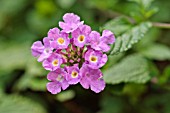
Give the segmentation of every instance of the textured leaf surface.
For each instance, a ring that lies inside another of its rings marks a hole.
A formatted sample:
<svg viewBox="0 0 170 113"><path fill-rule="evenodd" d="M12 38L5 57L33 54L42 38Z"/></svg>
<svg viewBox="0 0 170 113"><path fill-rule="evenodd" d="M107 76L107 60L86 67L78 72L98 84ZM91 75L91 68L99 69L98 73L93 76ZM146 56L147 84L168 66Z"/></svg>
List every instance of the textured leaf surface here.
<svg viewBox="0 0 170 113"><path fill-rule="evenodd" d="M130 56L129 56L122 60L121 62L114 66L104 71L104 79L106 83L111 84L116 84L124 82L126 83L127 82L142 83L146 83L150 78L149 73L149 69L147 61L142 57L139 55L132 55Z"/></svg>
<svg viewBox="0 0 170 113"><path fill-rule="evenodd" d="M133 44L137 43L138 41L142 39L151 26L151 23L147 22L143 22L145 23L141 23L141 24L134 27L121 35L117 37L116 41L113 48L112 49L110 53L110 55L112 55L122 52L126 51L131 48ZM112 27L114 27L113 25Z"/></svg>

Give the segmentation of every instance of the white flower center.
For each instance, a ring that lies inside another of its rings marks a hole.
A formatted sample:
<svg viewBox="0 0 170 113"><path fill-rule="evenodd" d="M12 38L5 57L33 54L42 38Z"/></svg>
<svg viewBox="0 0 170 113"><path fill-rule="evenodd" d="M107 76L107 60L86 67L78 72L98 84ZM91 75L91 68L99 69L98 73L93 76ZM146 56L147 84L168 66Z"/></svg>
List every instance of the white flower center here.
<svg viewBox="0 0 170 113"><path fill-rule="evenodd" d="M44 51L45 54L49 54L50 50L50 48L45 48Z"/></svg>
<svg viewBox="0 0 170 113"><path fill-rule="evenodd" d="M56 79L57 81L62 82L64 79L62 75L60 73Z"/></svg>

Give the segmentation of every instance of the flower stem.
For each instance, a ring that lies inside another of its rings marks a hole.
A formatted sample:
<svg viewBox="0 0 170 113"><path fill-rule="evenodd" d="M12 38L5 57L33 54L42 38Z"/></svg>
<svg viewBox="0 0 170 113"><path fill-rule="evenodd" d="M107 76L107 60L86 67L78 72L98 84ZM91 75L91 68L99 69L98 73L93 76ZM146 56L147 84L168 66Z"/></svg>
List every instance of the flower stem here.
<svg viewBox="0 0 170 113"><path fill-rule="evenodd" d="M152 25L155 27L161 28L170 29L170 23L162 23L156 22L152 22Z"/></svg>

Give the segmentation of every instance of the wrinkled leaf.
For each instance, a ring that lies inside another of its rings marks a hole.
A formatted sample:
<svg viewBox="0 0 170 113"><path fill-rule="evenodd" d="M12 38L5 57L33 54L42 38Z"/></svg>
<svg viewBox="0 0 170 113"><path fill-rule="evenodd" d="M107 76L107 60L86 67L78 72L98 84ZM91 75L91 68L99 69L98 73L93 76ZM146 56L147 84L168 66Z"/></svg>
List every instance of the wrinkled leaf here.
<svg viewBox="0 0 170 113"><path fill-rule="evenodd" d="M133 44L138 43L138 41L142 39L151 26L151 23L147 22L143 22L145 23L141 23L141 24L136 26L129 30L125 33L120 36L118 36L115 43L113 48L112 49L110 53L110 55L112 55L122 52L126 51L132 47L132 45L135 45Z"/></svg>
<svg viewBox="0 0 170 113"><path fill-rule="evenodd" d="M149 69L147 61L142 57L139 55L132 55L130 56L129 56L124 59L119 63L108 69L104 71L104 79L106 83L111 84L118 84L123 82L128 83L126 82L142 83L146 83L151 78L149 74Z"/></svg>

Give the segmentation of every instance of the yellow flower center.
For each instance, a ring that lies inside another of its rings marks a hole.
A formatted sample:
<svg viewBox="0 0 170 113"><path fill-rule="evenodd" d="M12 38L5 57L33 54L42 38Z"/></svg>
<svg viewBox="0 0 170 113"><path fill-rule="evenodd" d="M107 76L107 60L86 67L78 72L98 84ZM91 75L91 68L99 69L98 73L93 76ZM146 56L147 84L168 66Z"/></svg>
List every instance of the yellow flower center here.
<svg viewBox="0 0 170 113"><path fill-rule="evenodd" d="M62 44L61 45L66 41L62 38L58 38L57 40L58 44Z"/></svg>
<svg viewBox="0 0 170 113"><path fill-rule="evenodd" d="M71 71L73 72L71 74L72 78L76 78L78 75L79 74L75 71Z"/></svg>
<svg viewBox="0 0 170 113"><path fill-rule="evenodd" d="M79 43L80 42L84 42L85 38L85 36L84 35L80 35L78 38Z"/></svg>
<svg viewBox="0 0 170 113"><path fill-rule="evenodd" d="M91 56L90 59L90 61L95 63L96 61L97 63L98 58L95 56Z"/></svg>
<svg viewBox="0 0 170 113"><path fill-rule="evenodd" d="M58 59L57 59L52 62L53 66L58 66Z"/></svg>

